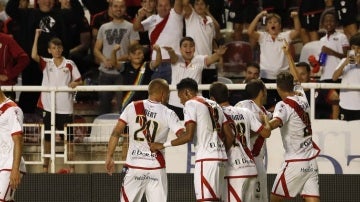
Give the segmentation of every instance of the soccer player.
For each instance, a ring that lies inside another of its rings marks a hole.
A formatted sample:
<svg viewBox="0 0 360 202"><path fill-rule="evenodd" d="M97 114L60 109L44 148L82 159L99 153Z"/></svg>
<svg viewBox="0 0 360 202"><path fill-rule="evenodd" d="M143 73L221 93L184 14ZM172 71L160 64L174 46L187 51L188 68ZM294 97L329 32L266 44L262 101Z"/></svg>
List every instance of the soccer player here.
<svg viewBox="0 0 360 202"><path fill-rule="evenodd" d="M1 110L0 123L1 128L0 132L1 134L0 143L1 147L0 162L0 201L14 201L14 194L20 183L23 175L26 171L24 160L22 157L23 143L23 133L22 129L23 119L23 113L21 109L17 105L17 104L5 96L5 95L0 89L0 112Z"/></svg>
<svg viewBox="0 0 360 202"><path fill-rule="evenodd" d="M121 195L120 201L136 201L140 202L144 193L148 202L163 202L167 201L167 177L165 167L165 162L164 151L158 151L154 153L150 151L149 143L156 141L162 143L166 141L168 134L170 128L172 132L178 135L182 133L184 128L175 113L164 105L168 101L170 89L167 82L162 79L155 79L150 82L148 89L149 97L147 100L136 101L129 103L120 116L119 120L112 133L109 142L105 164L107 172L111 175L114 171L114 167L113 154L119 139L124 132L125 127L128 126L129 130L129 147L126 160L123 171L125 175L123 183L121 187Z"/></svg>
<svg viewBox="0 0 360 202"><path fill-rule="evenodd" d="M164 143L155 143L151 144L151 150L161 150L166 147L179 145L187 143L194 139L195 151L195 159L194 182L195 192L197 201L218 201L222 198L221 193L223 186L224 178L223 174L224 164L227 160L227 157L225 148L230 148L233 142L233 135L230 123L226 118L222 111L221 107L215 102L198 95L198 84L194 79L188 78L184 78L177 85L178 95L182 104L184 104L184 118L186 133L171 141L168 141Z"/></svg>
<svg viewBox="0 0 360 202"><path fill-rule="evenodd" d="M249 99L241 101L236 104L236 107L239 107L249 109L255 116L258 121L263 122L265 115L269 119L271 119L272 115L271 113L267 111L263 105L266 103L267 94L267 90L265 84L259 79L253 79L248 82L245 88L246 93L249 97ZM258 174L257 179L256 188L255 186L253 191L257 192L256 193L256 201L268 201L267 177L267 173L264 161L266 150L266 141L261 135L257 134L252 136L251 137L250 141L252 152L254 158Z"/></svg>
<svg viewBox="0 0 360 202"><path fill-rule="evenodd" d="M309 114L310 108L303 89L300 85L295 86L297 91L294 90L294 79L298 80L298 76L291 56L288 50L288 45L286 44L284 49L290 65L290 72L287 71L278 73L276 81L277 85L277 90L282 100L276 104L272 119L270 123L272 130L281 126L280 130L285 151L285 161L282 166L281 170L277 175L271 192L270 201L274 202L281 201L285 198L294 198L299 192L306 202L319 202L319 194L318 169L316 158L319 154L320 150L316 144L312 141L312 131Z"/></svg>
<svg viewBox="0 0 360 202"><path fill-rule="evenodd" d="M229 92L227 87L224 83L215 82L210 87L210 98L216 101L221 106L224 113L228 119L232 120L232 125L235 135L233 144L227 153L228 155L228 163L225 176L226 183L225 184L224 199L229 202L234 201L257 201L256 184L257 171L253 155L251 152L252 145L250 145L250 134L255 132L257 134L261 135L261 137L266 138L270 136L271 131L267 116L264 114L265 126L259 121L251 111L245 108L240 108L231 106L228 99Z"/></svg>

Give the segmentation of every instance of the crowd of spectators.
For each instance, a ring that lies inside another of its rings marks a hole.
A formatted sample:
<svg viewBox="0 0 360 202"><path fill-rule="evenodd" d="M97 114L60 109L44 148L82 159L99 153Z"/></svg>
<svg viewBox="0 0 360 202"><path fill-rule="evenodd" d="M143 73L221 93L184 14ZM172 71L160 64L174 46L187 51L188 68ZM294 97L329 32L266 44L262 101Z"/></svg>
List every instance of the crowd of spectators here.
<svg viewBox="0 0 360 202"><path fill-rule="evenodd" d="M51 56L48 50L48 42L55 36L63 42L63 56L73 61L79 70L83 80L90 84L86 78L92 71L91 83L100 85L137 84L147 85L151 79L162 78L175 85L173 73L177 73L180 80L191 73L184 73L199 67L203 77L210 77L206 71L215 67L206 62L197 64L193 56L181 66L171 58L172 52L185 58L186 51L180 49L180 42L183 37L190 37L196 45L194 55L203 55L212 56L224 42L243 40L250 42L255 54L256 50L260 51L259 57L254 57L254 63L246 65L260 68L255 77L261 78L266 83L274 83L277 73L288 68L287 62L282 51L283 41L306 44L311 41L321 41L321 52L327 58L316 78L308 68L308 61L297 61L309 75L309 80L314 79L323 82L341 82L341 76L332 76L343 57L345 58L350 47L349 40L357 31L358 0L322 0L307 1L291 0L228 0L224 1L216 0L100 0L94 1L82 0L0 0L0 23L2 32L12 36L19 46L12 62L5 65L0 77L1 85L14 85L17 76L21 73L23 85L41 85L42 73L38 63L31 59L20 59L25 57L21 50L30 56L36 28L43 31L39 37L37 46L38 54L46 58ZM130 100L122 100L129 92L114 94L110 92L98 92L100 114L121 111ZM336 111L327 116L316 116L323 118L341 118L339 111L339 90L320 90L315 94L328 102L328 107ZM18 102L25 114L32 114L36 112L39 92L21 92ZM266 108L270 110L280 99L275 91L269 91ZM231 21L232 34L229 39L222 36L220 30L226 28ZM136 83L137 79L143 75L142 64L149 67L146 74L149 79ZM238 92L233 92L231 100L234 104L245 96ZM143 49L136 63L134 44L139 44ZM251 68L238 73L245 83L249 82L245 76ZM161 62L157 65L158 55L160 50ZM178 72L173 70L175 66L180 67ZM205 79L194 78L200 83ZM221 56L219 60L219 65L223 65ZM1 34L0 39L8 36ZM129 74L132 79L128 81ZM90 15L85 15L87 10ZM129 53L131 48L134 52ZM316 113L321 114L317 109ZM314 56L319 59L319 55Z"/></svg>

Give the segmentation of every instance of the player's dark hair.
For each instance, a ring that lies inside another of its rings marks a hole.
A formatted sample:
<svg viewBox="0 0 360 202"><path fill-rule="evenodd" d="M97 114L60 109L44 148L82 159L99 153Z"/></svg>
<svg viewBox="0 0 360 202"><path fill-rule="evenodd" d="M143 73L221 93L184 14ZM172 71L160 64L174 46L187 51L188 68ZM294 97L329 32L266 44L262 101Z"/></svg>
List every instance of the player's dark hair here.
<svg viewBox="0 0 360 202"><path fill-rule="evenodd" d="M48 43L48 47L50 48L50 45L53 44L56 46L61 46L62 48L63 45L61 39L60 39L56 37L52 38Z"/></svg>
<svg viewBox="0 0 360 202"><path fill-rule="evenodd" d="M357 46L360 46L360 33L358 33L354 34L352 37L351 35L349 42L351 47L353 45Z"/></svg>
<svg viewBox="0 0 360 202"><path fill-rule="evenodd" d="M198 85L196 81L194 79L190 78L185 78L181 80L177 85L177 90L180 91L186 89L193 91L197 93L198 91Z"/></svg>
<svg viewBox="0 0 360 202"><path fill-rule="evenodd" d="M224 83L220 82L213 82L210 87L209 92L210 97L213 97L218 104L223 103L228 101L229 96L229 92L227 87Z"/></svg>
<svg viewBox="0 0 360 202"><path fill-rule="evenodd" d="M305 67L307 72L310 73L311 69L310 70L310 65L306 62L300 62L296 64L296 67Z"/></svg>
<svg viewBox="0 0 360 202"><path fill-rule="evenodd" d="M186 36L184 37L180 40L180 46L181 46L183 42L188 41L193 43L194 45L195 43L195 42L193 38L191 37Z"/></svg>
<svg viewBox="0 0 360 202"><path fill-rule="evenodd" d="M265 85L262 80L258 79L252 79L246 84L245 89L246 92L249 98L249 99L253 99L257 97L258 96L260 92L265 90Z"/></svg>
<svg viewBox="0 0 360 202"><path fill-rule="evenodd" d="M290 72L286 71L282 71L277 75L276 82L278 88L286 92L292 92L294 88L294 78L292 74Z"/></svg>

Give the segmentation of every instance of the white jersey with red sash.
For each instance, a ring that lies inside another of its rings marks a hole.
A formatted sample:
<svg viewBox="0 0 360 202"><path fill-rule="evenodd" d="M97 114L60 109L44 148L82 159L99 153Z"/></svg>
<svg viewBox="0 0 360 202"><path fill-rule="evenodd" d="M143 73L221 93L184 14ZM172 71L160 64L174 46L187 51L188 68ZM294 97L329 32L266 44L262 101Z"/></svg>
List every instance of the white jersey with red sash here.
<svg viewBox="0 0 360 202"><path fill-rule="evenodd" d="M251 148L250 141L250 131L258 132L262 130L263 126L256 118L252 112L247 109L230 106L227 106L222 108L225 114L233 121L232 125L236 135L234 145L229 149L228 154L228 167L227 172L225 177L237 177L235 176L248 177L255 176L257 175L257 171L253 156L250 149Z"/></svg>
<svg viewBox="0 0 360 202"><path fill-rule="evenodd" d="M172 7L169 14L163 18L156 14L150 16L146 19L141 22L142 25L145 31L149 31L149 36L151 45L157 44L161 47L166 46L172 47L175 50L179 50L180 47L179 42L182 37L183 23L183 15L176 13ZM162 59L169 59L170 57L167 51L163 48L161 49ZM152 60L156 60L156 52L152 52Z"/></svg>
<svg viewBox="0 0 360 202"><path fill-rule="evenodd" d="M277 103L274 110L273 117L279 119L282 123L282 127L280 128L283 144L285 151L285 162L294 161L309 160L314 158L319 155L320 150L316 144L312 140L312 132L310 120L309 116L310 106L308 102L304 92L301 86L296 86L297 92L301 93L301 95L288 96L286 99Z"/></svg>
<svg viewBox="0 0 360 202"><path fill-rule="evenodd" d="M0 105L0 172L5 170L9 171L12 169L13 161L14 143L11 136L18 135L22 135L23 113L21 109L14 102L8 99ZM26 170L24 160L25 159L21 158L20 167L20 171L24 173Z"/></svg>
<svg viewBox="0 0 360 202"><path fill-rule="evenodd" d="M265 114L266 114L269 119L271 119L272 115L270 111L269 113L263 106L261 107L257 106L255 102L252 100L245 100L238 102L235 106L237 107L249 109L255 116L258 121L261 121L260 115ZM256 136L252 136L250 140L251 144L252 154L253 152L254 157L264 158L265 154L265 149L266 143L265 138L262 137L258 135Z"/></svg>
<svg viewBox="0 0 360 202"><path fill-rule="evenodd" d="M130 168L149 169L156 169L165 168L164 150L153 153L150 151L149 142L155 142L164 143L167 139L169 130L175 133L175 134L184 128L176 114L161 103L155 102L148 100L143 100L130 103L125 109L121 115L119 121L122 121L129 126L129 147L126 160L126 166Z"/></svg>
<svg viewBox="0 0 360 202"><path fill-rule="evenodd" d="M194 98L189 100L185 103L184 112L184 119L185 125L190 122L196 123L196 133L194 137L194 144L196 153L195 158L196 161L207 160L211 160L226 161L227 157L224 144L220 133L222 125L223 124L228 121L222 111L221 107L215 102L211 100L198 96Z"/></svg>

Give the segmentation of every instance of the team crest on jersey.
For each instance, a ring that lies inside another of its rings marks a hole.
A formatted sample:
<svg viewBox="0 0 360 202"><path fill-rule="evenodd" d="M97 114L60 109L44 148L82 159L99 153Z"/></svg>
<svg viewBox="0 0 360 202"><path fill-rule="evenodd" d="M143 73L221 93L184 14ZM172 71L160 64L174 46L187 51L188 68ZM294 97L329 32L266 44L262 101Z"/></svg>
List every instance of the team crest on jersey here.
<svg viewBox="0 0 360 202"><path fill-rule="evenodd" d="M69 71L69 69L67 68L63 68L63 72L66 73L70 72Z"/></svg>

